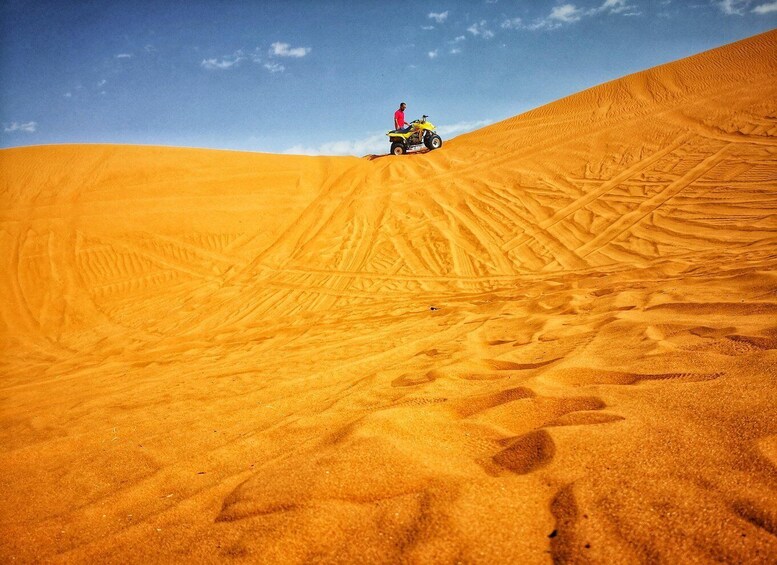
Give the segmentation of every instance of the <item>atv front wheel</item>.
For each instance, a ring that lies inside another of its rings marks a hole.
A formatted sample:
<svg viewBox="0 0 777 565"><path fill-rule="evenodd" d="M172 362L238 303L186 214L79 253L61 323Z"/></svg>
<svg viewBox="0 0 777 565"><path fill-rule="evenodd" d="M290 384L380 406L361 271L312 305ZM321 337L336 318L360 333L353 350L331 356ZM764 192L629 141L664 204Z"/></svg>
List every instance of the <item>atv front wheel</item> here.
<svg viewBox="0 0 777 565"><path fill-rule="evenodd" d="M442 140L439 135L434 135L426 139L426 145L429 150L439 149L442 145Z"/></svg>
<svg viewBox="0 0 777 565"><path fill-rule="evenodd" d="M396 155L402 155L406 153L406 149L403 143L398 142L394 142L391 146L391 154Z"/></svg>

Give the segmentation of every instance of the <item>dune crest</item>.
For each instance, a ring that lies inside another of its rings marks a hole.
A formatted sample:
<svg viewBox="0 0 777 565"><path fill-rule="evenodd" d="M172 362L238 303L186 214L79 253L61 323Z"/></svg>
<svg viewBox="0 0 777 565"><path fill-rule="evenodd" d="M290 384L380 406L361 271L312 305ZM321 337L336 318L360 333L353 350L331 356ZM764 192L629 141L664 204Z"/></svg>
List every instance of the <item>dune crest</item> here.
<svg viewBox="0 0 777 565"><path fill-rule="evenodd" d="M0 151L2 342L0 558L4 562L213 562L225 560L276 562L764 562L777 561L777 110L777 30L611 82L452 140L442 150L399 158L302 157L154 147L90 145L31 147Z"/></svg>

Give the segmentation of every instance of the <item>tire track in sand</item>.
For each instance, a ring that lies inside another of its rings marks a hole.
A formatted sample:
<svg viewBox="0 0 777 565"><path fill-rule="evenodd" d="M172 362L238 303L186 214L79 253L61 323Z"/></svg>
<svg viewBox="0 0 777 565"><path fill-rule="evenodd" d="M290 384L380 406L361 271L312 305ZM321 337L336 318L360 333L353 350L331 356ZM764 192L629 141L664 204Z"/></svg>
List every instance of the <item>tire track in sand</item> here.
<svg viewBox="0 0 777 565"><path fill-rule="evenodd" d="M690 133L679 137L675 141L613 177L609 180L604 182L597 188L559 210L549 218L538 223L537 230L546 230L602 196L625 181L644 171L664 157L672 153L684 145L693 137ZM503 247L506 251L512 250L526 243L529 239L522 235L506 242Z"/></svg>
<svg viewBox="0 0 777 565"><path fill-rule="evenodd" d="M580 247L578 251L582 256L586 257L609 243L631 228L679 193L722 161L733 146L726 145L705 159L685 174L649 199L643 202L634 210L624 215L609 226L601 233Z"/></svg>

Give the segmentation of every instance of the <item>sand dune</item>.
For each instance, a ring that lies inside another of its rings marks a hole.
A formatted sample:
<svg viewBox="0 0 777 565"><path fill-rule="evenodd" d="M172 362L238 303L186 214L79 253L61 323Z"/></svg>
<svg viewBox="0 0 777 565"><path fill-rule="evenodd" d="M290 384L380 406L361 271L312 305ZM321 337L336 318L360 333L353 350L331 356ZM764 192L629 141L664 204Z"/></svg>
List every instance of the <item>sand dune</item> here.
<svg viewBox="0 0 777 565"><path fill-rule="evenodd" d="M534 563L561 562L775 562L777 556L777 35L775 31L606 84L455 139L433 153L369 159L285 156L168 148L82 145L0 150L2 289L0 428L0 554L3 562L411 562Z"/></svg>

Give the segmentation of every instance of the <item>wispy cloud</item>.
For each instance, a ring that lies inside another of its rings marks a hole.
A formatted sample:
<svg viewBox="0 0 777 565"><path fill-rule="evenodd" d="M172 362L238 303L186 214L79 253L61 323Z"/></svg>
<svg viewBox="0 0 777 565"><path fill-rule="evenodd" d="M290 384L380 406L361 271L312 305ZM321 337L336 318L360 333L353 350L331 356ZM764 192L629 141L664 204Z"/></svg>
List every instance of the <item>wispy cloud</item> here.
<svg viewBox="0 0 777 565"><path fill-rule="evenodd" d="M4 131L7 133L23 132L24 133L32 133L36 131L38 123L34 121L23 123L13 122L9 125L4 125Z"/></svg>
<svg viewBox="0 0 777 565"><path fill-rule="evenodd" d="M750 4L750 0L721 0L718 4L719 8L723 11L724 14L731 15L743 15L745 10Z"/></svg>
<svg viewBox="0 0 777 565"><path fill-rule="evenodd" d="M243 61L247 59L242 50L239 50L229 56L225 56L221 58L213 58L203 59L201 63L202 67L208 70L229 70L239 65Z"/></svg>
<svg viewBox="0 0 777 565"><path fill-rule="evenodd" d="M636 9L629 4L627 0L605 0L605 2L596 10L601 11L607 11L611 13L622 13L628 11Z"/></svg>
<svg viewBox="0 0 777 565"><path fill-rule="evenodd" d="M438 13L432 12L428 13L428 18L432 19L439 24L445 22L450 12L446 10L446 11Z"/></svg>
<svg viewBox="0 0 777 565"><path fill-rule="evenodd" d="M271 45L270 53L275 56L299 58L303 57L310 53L312 49L308 47L298 47L292 48L288 43L276 42Z"/></svg>
<svg viewBox="0 0 777 565"><path fill-rule="evenodd" d="M203 59L200 64L205 70L224 71L236 68L247 61L260 65L270 73L280 73L286 70L286 66L271 59L275 57L298 58L306 56L312 49L308 47L300 47L292 48L288 43L276 42L270 45L268 61L267 49L259 46L252 51L246 52L242 48L230 55Z"/></svg>
<svg viewBox="0 0 777 565"><path fill-rule="evenodd" d="M485 39L490 39L494 37L494 33L487 27L487 23L484 19L479 22L476 22L466 29L469 33L476 37L481 37Z"/></svg>
<svg viewBox="0 0 777 565"><path fill-rule="evenodd" d="M549 20L559 21L565 23L572 23L580 20L584 13L583 10L580 9L571 4L566 4L554 7L548 17Z"/></svg>
<svg viewBox="0 0 777 565"><path fill-rule="evenodd" d="M629 0L606 0L597 7L588 9L580 8L573 4L569 3L553 7L547 16L526 23L520 18L507 18L501 24L502 29L529 30L550 30L581 21L585 18L603 14L615 14L625 16L633 16L642 14L637 7L631 4Z"/></svg>
<svg viewBox="0 0 777 565"><path fill-rule="evenodd" d="M615 14L626 16L636 16L642 14L637 5L631 4L629 0L606 0L603 4L597 8L588 11L585 15L595 15L600 13ZM662 0L661 5L666 5L670 3L669 1Z"/></svg>
<svg viewBox="0 0 777 565"><path fill-rule="evenodd" d="M437 49L433 50L428 52L428 56L430 59L434 59L438 57L439 53L439 50Z"/></svg>
<svg viewBox="0 0 777 565"><path fill-rule="evenodd" d="M744 15L753 3L753 0L719 0L716 3L722 12L727 15ZM759 4L752 9L751 12L760 15L777 12L777 1L772 1Z"/></svg>
<svg viewBox="0 0 777 565"><path fill-rule="evenodd" d="M115 56L115 58L120 59L129 59L133 57L133 55L129 53L120 53Z"/></svg>
<svg viewBox="0 0 777 565"><path fill-rule="evenodd" d="M777 12L777 1L756 6L752 11L760 15L770 13Z"/></svg>

